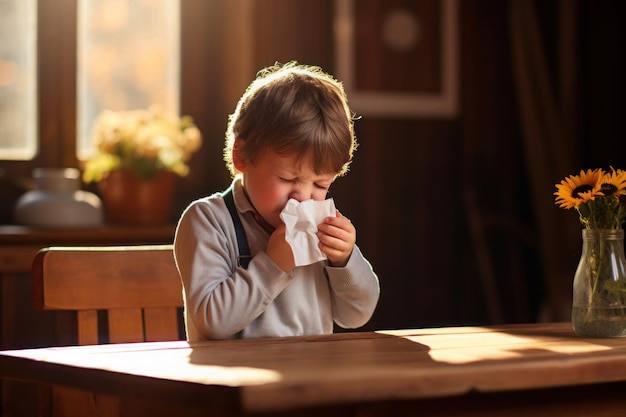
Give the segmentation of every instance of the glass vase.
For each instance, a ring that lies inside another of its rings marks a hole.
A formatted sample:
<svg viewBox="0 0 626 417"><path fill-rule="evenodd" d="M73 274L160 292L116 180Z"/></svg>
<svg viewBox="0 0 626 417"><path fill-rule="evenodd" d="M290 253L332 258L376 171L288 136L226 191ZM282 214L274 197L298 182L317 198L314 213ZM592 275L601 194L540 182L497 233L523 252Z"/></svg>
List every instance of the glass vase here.
<svg viewBox="0 0 626 417"><path fill-rule="evenodd" d="M574 277L573 288L572 323L575 333L581 336L592 337L621 337L626 335L626 261L624 253L624 229L582 229L582 254Z"/></svg>

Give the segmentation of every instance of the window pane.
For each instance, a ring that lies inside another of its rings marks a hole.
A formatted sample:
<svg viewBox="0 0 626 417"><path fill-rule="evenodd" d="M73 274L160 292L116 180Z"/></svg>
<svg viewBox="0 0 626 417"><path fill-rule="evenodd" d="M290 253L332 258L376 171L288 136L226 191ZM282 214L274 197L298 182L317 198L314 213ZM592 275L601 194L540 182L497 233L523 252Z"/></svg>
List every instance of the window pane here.
<svg viewBox="0 0 626 417"><path fill-rule="evenodd" d="M90 132L95 119L103 109L119 111L158 105L178 115L179 108L180 26L179 22L180 0L80 0L78 8L77 124L77 155L79 159L85 159L92 155Z"/></svg>
<svg viewBox="0 0 626 417"><path fill-rule="evenodd" d="M33 158L37 151L37 115L36 96L37 92L36 71L36 0L0 0L0 159L21 160L28 160Z"/></svg>

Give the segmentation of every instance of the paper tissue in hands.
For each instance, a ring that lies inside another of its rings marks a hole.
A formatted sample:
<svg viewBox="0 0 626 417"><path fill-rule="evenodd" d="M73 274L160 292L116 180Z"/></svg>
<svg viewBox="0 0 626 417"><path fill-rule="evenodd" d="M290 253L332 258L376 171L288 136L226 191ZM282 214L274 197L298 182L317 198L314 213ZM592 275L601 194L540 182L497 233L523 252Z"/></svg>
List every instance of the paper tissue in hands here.
<svg viewBox="0 0 626 417"><path fill-rule="evenodd" d="M333 198L322 201L308 200L301 202L290 198L280 215L280 217L286 225L285 239L291 246L296 266L308 265L326 259L326 257L321 251L318 246L319 241L316 234L319 225L327 216L336 216L336 211Z"/></svg>

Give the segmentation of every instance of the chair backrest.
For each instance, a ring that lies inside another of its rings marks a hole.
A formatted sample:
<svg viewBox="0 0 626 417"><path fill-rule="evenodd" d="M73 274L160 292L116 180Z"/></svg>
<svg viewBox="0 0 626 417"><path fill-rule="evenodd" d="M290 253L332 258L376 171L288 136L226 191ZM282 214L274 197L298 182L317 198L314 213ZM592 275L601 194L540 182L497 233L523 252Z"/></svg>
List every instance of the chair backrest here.
<svg viewBox="0 0 626 417"><path fill-rule="evenodd" d="M176 268L171 244L151 246L77 247L51 247L40 250L35 257L32 270L32 294L35 308L46 310L71 310L77 312L77 330L78 344L120 343L174 340L185 338L182 322L182 285Z"/></svg>

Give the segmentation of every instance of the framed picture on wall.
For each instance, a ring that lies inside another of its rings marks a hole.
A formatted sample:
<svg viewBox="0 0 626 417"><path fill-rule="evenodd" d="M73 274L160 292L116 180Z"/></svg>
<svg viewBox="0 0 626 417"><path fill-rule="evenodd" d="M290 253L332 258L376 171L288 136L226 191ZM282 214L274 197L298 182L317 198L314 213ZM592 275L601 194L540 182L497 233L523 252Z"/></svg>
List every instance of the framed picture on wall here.
<svg viewBox="0 0 626 417"><path fill-rule="evenodd" d="M405 117L454 118L458 112L458 64L458 0L395 0L387 2L372 0L335 0L335 47L336 77L344 83L351 107L358 114L385 117Z"/></svg>

